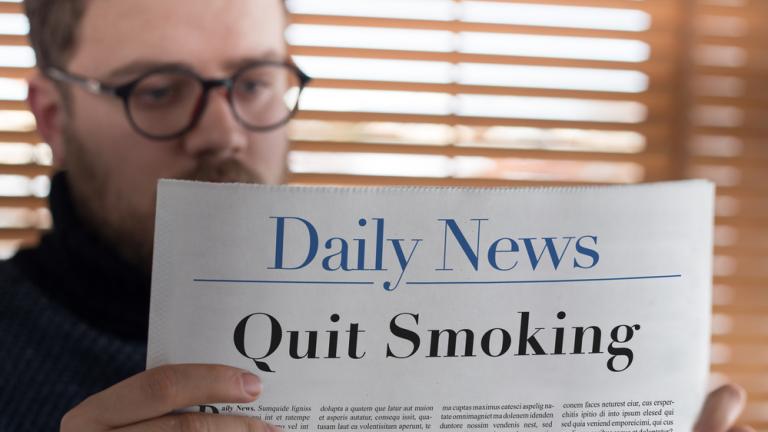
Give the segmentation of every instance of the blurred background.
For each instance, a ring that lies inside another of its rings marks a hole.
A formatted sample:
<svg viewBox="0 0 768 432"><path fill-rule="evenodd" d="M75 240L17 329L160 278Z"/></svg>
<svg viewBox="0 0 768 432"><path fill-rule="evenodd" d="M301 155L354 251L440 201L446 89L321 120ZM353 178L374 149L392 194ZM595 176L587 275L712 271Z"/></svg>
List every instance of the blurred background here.
<svg viewBox="0 0 768 432"><path fill-rule="evenodd" d="M288 0L292 20L286 34L295 62L316 79L303 98L302 111L290 126L293 149L290 156L291 182L304 184L497 186L629 183L688 178L709 178L718 184L712 360L712 385L729 378L747 387L751 398L743 420L768 432L768 51L768 0ZM26 78L36 63L26 41L28 26L19 1L0 1L0 258L12 255L20 247L34 243L51 222L44 197L48 194L51 153L35 133L34 118L26 111Z"/></svg>

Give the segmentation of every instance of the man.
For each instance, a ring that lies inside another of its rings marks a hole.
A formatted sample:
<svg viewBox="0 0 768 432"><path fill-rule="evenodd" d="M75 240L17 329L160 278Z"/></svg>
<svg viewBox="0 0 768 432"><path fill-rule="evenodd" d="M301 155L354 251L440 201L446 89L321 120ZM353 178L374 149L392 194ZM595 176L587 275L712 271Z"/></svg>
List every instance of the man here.
<svg viewBox="0 0 768 432"><path fill-rule="evenodd" d="M51 197L54 229L35 250L23 251L0 268L0 346L3 387L0 391L0 430L54 430L71 431L129 431L174 430L259 431L273 428L254 419L197 414L173 415L172 411L186 406L223 402L252 402L262 392L258 378L239 369L210 365L175 365L142 372L145 355L155 190L158 178L279 183L285 174L287 143L284 111L254 96L259 88L292 81L299 87L306 78L289 64L283 39L284 11L280 0L25 0L40 72L30 81L29 101L43 139L51 145L56 166L63 171L53 178ZM730 429L744 404L743 391L730 385L710 394L698 425L700 432L724 432Z"/></svg>

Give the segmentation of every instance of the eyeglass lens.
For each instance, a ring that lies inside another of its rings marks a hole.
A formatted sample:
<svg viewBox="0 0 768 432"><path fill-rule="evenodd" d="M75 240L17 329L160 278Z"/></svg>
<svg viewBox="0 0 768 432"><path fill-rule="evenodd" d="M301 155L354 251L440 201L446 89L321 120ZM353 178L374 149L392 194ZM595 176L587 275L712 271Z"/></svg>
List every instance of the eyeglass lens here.
<svg viewBox="0 0 768 432"><path fill-rule="evenodd" d="M148 135L159 137L177 134L190 127L204 108L204 92L203 83L193 74L182 71L165 71L149 75L136 84L127 100L129 114L136 127ZM300 88L300 80L295 70L283 65L256 65L241 71L235 76L228 96L235 115L247 127L254 129L263 129L278 125L286 121L292 114L298 103Z"/></svg>

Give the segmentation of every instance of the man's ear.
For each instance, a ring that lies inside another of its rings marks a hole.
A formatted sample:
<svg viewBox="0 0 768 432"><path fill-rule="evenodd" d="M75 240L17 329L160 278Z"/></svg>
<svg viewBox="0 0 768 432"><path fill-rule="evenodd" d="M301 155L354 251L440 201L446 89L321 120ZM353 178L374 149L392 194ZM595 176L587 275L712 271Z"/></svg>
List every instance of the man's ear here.
<svg viewBox="0 0 768 432"><path fill-rule="evenodd" d="M42 138L51 148L53 155L53 168L60 168L64 166L65 156L65 148L63 136L63 124L66 111L62 97L55 85L48 79L38 72L28 82L29 88L27 101L36 121L38 131Z"/></svg>

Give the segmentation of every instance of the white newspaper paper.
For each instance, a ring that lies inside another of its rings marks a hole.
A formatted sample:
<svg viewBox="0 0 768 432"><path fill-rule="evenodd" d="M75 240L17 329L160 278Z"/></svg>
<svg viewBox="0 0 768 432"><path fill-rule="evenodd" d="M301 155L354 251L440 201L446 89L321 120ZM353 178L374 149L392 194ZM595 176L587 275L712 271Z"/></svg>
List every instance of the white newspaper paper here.
<svg viewBox="0 0 768 432"><path fill-rule="evenodd" d="M499 189L273 187L162 181L159 190L147 367L178 363L218 363L250 370L262 377L265 392L255 403L190 407L205 412L256 416L289 430L466 430L604 432L690 432L704 395L708 365L714 186L705 181L692 181L616 187Z"/></svg>

